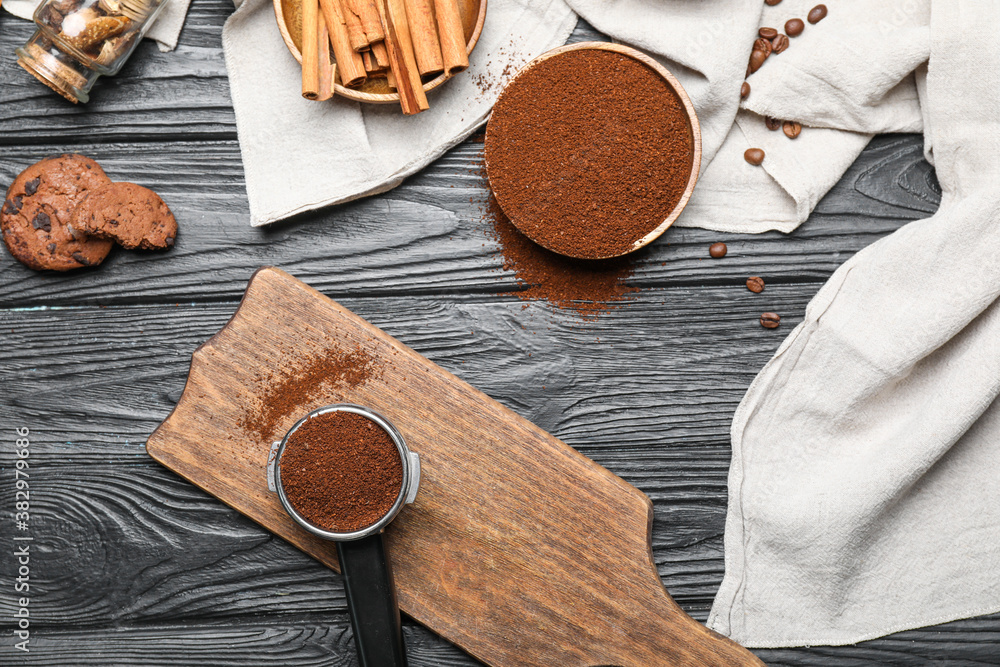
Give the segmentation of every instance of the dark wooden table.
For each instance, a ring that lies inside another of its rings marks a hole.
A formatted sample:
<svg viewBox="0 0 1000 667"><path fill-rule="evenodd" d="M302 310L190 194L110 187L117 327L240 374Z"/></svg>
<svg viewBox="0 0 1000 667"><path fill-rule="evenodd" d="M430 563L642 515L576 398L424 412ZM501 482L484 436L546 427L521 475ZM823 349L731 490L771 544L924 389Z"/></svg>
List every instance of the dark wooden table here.
<svg viewBox="0 0 1000 667"><path fill-rule="evenodd" d="M673 228L644 255L633 283L642 289L633 303L592 323L538 303L523 311L519 299L498 294L519 287L502 269L482 218L481 143L470 139L392 192L264 229L250 229L240 156L221 46L221 26L233 8L229 0L195 0L177 52L162 55L147 42L119 76L99 82L89 106L72 107L16 67L13 50L30 35L31 24L0 15L0 181L5 186L27 165L50 153L76 151L98 159L112 177L153 186L175 210L182 228L177 248L160 255L117 251L99 268L66 275L35 274L0 252L0 512L0 665L350 665L356 663L340 577L150 460L143 443L181 395L192 350L226 323L254 269L275 264L316 287L642 489L656 505L652 548L663 582L683 608L703 622L723 574L723 540L731 415L753 377L802 315L805 305L827 277L850 255L907 222L933 213L940 198L932 170L922 159L920 136L877 137L807 223L793 234L729 235ZM900 634L855 646L756 651L771 665L1000 665L1000 614ZM13 593L14 428L30 428L31 550L30 654L13 650L17 596ZM473 665L475 659L409 620L404 630L413 665ZM756 323L762 309L781 313L782 328L769 332ZM753 296L742 285L748 274L766 277L767 292ZM728 257L708 260L707 246L718 239L729 243ZM573 40L601 37L582 24Z"/></svg>

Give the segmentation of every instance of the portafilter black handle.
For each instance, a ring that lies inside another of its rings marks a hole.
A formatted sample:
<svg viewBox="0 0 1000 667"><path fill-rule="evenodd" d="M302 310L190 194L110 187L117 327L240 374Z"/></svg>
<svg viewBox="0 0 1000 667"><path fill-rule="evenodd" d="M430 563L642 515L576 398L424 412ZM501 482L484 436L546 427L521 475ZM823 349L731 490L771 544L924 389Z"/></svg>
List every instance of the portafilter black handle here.
<svg viewBox="0 0 1000 667"><path fill-rule="evenodd" d="M356 645L361 667L406 667L407 663L391 566L386 550L382 531L358 540L336 542L341 571L344 578L348 607Z"/></svg>

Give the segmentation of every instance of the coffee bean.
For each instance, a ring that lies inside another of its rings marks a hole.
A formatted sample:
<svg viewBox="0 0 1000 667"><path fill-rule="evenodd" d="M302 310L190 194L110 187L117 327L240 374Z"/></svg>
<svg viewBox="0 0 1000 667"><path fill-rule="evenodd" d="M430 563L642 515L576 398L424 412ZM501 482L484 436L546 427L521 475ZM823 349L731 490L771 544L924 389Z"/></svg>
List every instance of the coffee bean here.
<svg viewBox="0 0 1000 667"><path fill-rule="evenodd" d="M768 56L769 54L755 48L752 52L749 62L749 69L750 73L756 72L761 66Z"/></svg>
<svg viewBox="0 0 1000 667"><path fill-rule="evenodd" d="M816 24L827 16L827 8L824 4L820 4L811 9L807 16L807 20L812 24Z"/></svg>
<svg viewBox="0 0 1000 667"><path fill-rule="evenodd" d="M787 35L783 34L778 34L772 41L772 54L779 54L788 48L789 44L789 39Z"/></svg>
<svg viewBox="0 0 1000 667"><path fill-rule="evenodd" d="M771 329L777 328L780 324L780 317L777 313L769 312L761 313L760 320L761 327Z"/></svg>
<svg viewBox="0 0 1000 667"><path fill-rule="evenodd" d="M783 132L788 138L793 139L797 138L801 132L802 128L800 123L792 121L785 121L782 125Z"/></svg>
<svg viewBox="0 0 1000 667"><path fill-rule="evenodd" d="M765 285L764 280L758 276L754 276L746 279L746 285L747 289L754 293L760 293L764 291Z"/></svg>
<svg viewBox="0 0 1000 667"><path fill-rule="evenodd" d="M745 160L752 165L758 166L761 165L765 157L765 152L759 148L748 148L744 154Z"/></svg>
<svg viewBox="0 0 1000 667"><path fill-rule="evenodd" d="M782 127L782 121L769 116L765 116L765 125L768 130L775 131Z"/></svg>
<svg viewBox="0 0 1000 667"><path fill-rule="evenodd" d="M761 27L758 32L759 37L769 40L771 40L779 34L776 28L768 27Z"/></svg>
<svg viewBox="0 0 1000 667"><path fill-rule="evenodd" d="M751 88L748 82L744 81L742 84L740 94L742 100L746 98L750 95Z"/></svg>
<svg viewBox="0 0 1000 667"><path fill-rule="evenodd" d="M720 242L716 242L709 247L709 253L711 257L716 259L724 257L727 253L727 247L725 243Z"/></svg>
<svg viewBox="0 0 1000 667"><path fill-rule="evenodd" d="M754 43L753 50L759 50L765 52L765 57L770 55L773 48L771 42L767 39L762 38L758 38Z"/></svg>
<svg viewBox="0 0 1000 667"><path fill-rule="evenodd" d="M790 37L795 37L799 35L804 31L805 25L801 19L795 18L785 22L785 33Z"/></svg>
<svg viewBox="0 0 1000 667"><path fill-rule="evenodd" d="M782 1L780 0L765 0L765 4L769 5L770 6L774 6L780 3Z"/></svg>

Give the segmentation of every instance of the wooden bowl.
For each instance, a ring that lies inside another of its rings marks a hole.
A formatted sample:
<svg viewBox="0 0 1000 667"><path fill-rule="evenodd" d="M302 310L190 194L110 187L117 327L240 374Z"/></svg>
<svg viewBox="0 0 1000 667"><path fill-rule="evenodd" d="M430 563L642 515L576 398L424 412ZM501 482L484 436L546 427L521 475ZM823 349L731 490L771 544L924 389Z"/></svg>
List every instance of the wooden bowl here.
<svg viewBox="0 0 1000 667"><path fill-rule="evenodd" d="M301 64L301 0L272 0L278 27L286 45L293 56ZM369 79L358 88L348 88L339 83L339 75L335 87L336 94L356 101L380 104L399 103L399 94L388 87L387 80L383 77ZM467 40L467 51L471 54L481 35L487 10L487 0L458 0L465 36ZM456 74L442 73L435 78L425 81L423 87L428 92L438 87Z"/></svg>
<svg viewBox="0 0 1000 667"><path fill-rule="evenodd" d="M630 253L646 246L663 234L673 223L687 205L699 176L702 148L699 120L688 95L676 78L664 67L650 57L635 49L618 44L602 42L582 42L555 48L542 54L522 67L508 84L512 83L523 73L540 62L570 51L589 49L610 51L630 57L647 66L666 81L684 108L689 121L688 125L692 140L692 159L691 172L685 189L677 204L660 225L638 240L627 250L617 255L610 255L606 257L591 257L579 259L605 259ZM508 216L514 226L524 232L513 217ZM560 254L558 250L546 248ZM489 125L487 125L487 136L489 133ZM487 175L489 170L487 163Z"/></svg>

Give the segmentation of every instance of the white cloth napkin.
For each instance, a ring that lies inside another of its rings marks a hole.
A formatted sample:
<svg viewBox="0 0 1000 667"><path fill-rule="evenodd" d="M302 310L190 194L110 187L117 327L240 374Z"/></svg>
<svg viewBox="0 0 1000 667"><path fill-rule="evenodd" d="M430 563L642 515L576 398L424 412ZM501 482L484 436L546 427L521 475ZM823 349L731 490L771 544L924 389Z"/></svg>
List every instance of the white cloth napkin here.
<svg viewBox="0 0 1000 667"><path fill-rule="evenodd" d="M1000 363L1000 35L994 25L1000 2L965 0L909 1L909 17L925 26L857 26L836 46L846 71L817 70L793 63L780 80L759 83L760 91L795 85L812 122L833 123L846 116L881 124L885 115L875 97L853 87L851 70L868 72L873 80L886 74L885 62L867 62L865 49L871 40L893 45L910 66L919 65L920 41L926 44L930 60L920 88L927 150L933 156L944 196L937 215L912 223L860 252L837 271L809 305L805 317L754 382L735 415L726 538L726 573L709 621L713 627L752 647L851 643L897 631L1000 610ZM818 100L817 85L860 92Z"/></svg>
<svg viewBox="0 0 1000 667"><path fill-rule="evenodd" d="M161 52L173 51L176 47L178 38L183 26L190 0L170 0L147 32L145 36L156 41ZM2 8L14 15L24 19L30 20L35 10L42 0L4 0Z"/></svg>
<svg viewBox="0 0 1000 667"><path fill-rule="evenodd" d="M612 37L655 54L675 74L691 97L700 119L704 148L701 178L690 202L675 224L732 232L754 233L775 229L788 232L802 223L863 149L874 132L921 131L921 118L911 71L927 57L926 22L919 28L921 13L910 8L917 0L846 0L830 2L830 16L792 40L789 49L768 59L762 68L747 79L753 90L740 111L739 93L758 28L765 25L783 31L785 20L805 16L817 0L786 0L773 7L756 0L566 0L584 19ZM798 121L809 126L795 141L765 128L761 115ZM749 147L762 148L767 155L761 169L747 164L742 155ZM844 45L864 44L861 52L849 52ZM889 38L882 36L884 24L891 25Z"/></svg>
<svg viewBox="0 0 1000 667"><path fill-rule="evenodd" d="M928 157L934 159L944 194L940 211L931 219L914 222L856 255L839 269L810 304L805 317L754 382L735 415L726 532L726 574L708 624L748 646L767 647L852 643L897 631L1000 610L1000 408L994 407L1000 384L1000 39L995 27L1000 2L964 0L830 1L828 15L748 78L752 91L732 125L733 107L757 25L781 28L788 18L805 16L815 1L786 0L774 7L738 1L694 2L568 0L596 28L660 54L691 93L703 122L707 150L715 148L689 207L677 223L733 231L790 230L803 221L875 132L925 130ZM794 142L764 127L762 115L801 121L806 127ZM741 155L751 145L767 151L763 170L748 166ZM737 60L730 51L734 41L745 47Z"/></svg>
<svg viewBox="0 0 1000 667"><path fill-rule="evenodd" d="M486 118L507 77L534 56L565 41L576 24L576 15L560 0L490 0L483 32L470 60L470 68L428 95L431 109L410 118L402 115L397 105L364 105L337 97L327 102L311 102L300 97L301 68L287 49L276 28L271 0L244 0L224 26L223 39L247 185L252 225L263 225L302 212L391 189L472 133Z"/></svg>

